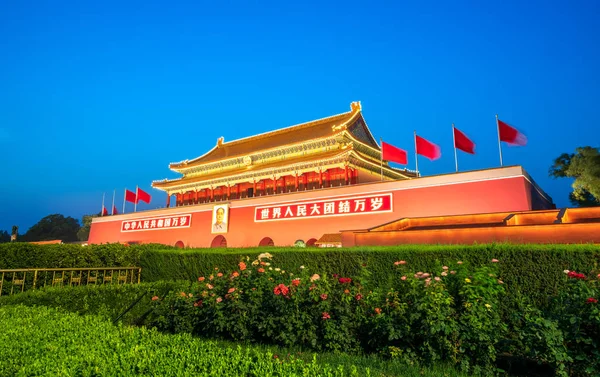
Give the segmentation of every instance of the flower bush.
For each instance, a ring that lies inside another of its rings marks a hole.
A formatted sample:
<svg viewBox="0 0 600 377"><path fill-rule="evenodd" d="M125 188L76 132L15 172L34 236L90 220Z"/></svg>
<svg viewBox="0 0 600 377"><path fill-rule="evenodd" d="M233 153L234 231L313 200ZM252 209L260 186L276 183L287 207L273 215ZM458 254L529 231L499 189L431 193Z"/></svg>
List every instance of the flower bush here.
<svg viewBox="0 0 600 377"><path fill-rule="evenodd" d="M552 368L558 376L596 374L600 369L600 310L598 288L600 276L590 277L580 272L564 271L568 288L552 299L552 304L543 310L523 301L511 314L509 323L503 320L500 303L506 296L505 285L498 273L499 260L493 259L486 265L474 268L459 260L451 265L440 265L432 271L412 271L409 263L402 260L390 264L391 286L372 281L368 267L363 264L357 276L343 276L310 270L302 266L294 271L283 270L274 264L272 255L263 252L256 260L243 259L234 271L221 271L217 265L210 275L199 277L188 292L173 292L164 297L152 297L153 311L149 317L149 325L168 332L187 332L209 338L240 340L287 346L297 346L318 351L377 353L412 364L444 362L459 365L465 372L492 373L496 370L498 354L534 361Z"/></svg>
<svg viewBox="0 0 600 377"><path fill-rule="evenodd" d="M411 362L453 361L460 364L467 370L476 367L491 368L495 359L495 344L502 335L502 326L496 306L504 287L499 283L494 264L468 272L468 268L458 263L452 269L442 265L437 272L409 272L410 267L404 260L394 263L393 285L385 290L371 282L368 268L363 266L358 276L351 277L314 271L302 267L294 271L286 271L274 266L271 254L263 253L255 260L243 259L235 271L221 271L217 265L211 275L199 277L189 292L180 292L153 298L154 311L149 318L149 325L168 332L188 332L209 338L242 340L291 346L300 346L319 351L379 352Z"/></svg>

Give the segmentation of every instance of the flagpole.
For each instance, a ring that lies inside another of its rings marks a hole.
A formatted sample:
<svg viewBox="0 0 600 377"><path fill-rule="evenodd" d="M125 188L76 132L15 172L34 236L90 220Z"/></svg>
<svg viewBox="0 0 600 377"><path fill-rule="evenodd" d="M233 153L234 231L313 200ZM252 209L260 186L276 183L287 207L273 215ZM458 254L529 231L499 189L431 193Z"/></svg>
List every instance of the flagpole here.
<svg viewBox="0 0 600 377"><path fill-rule="evenodd" d="M103 216L104 212L104 205L105 197L105 193L103 193L102 206L101 212L101 216Z"/></svg>
<svg viewBox="0 0 600 377"><path fill-rule="evenodd" d="M382 138L380 138L381 150L381 181L383 181L383 145Z"/></svg>
<svg viewBox="0 0 600 377"><path fill-rule="evenodd" d="M501 143L500 134L498 118L498 114L496 114L496 120L498 136L499 153L500 157L500 165L503 166L503 161Z"/></svg>
<svg viewBox="0 0 600 377"><path fill-rule="evenodd" d="M138 187L136 184L136 193L134 205L134 212L136 212L138 199Z"/></svg>
<svg viewBox="0 0 600 377"><path fill-rule="evenodd" d="M416 134L416 130L414 130L414 134L415 152L415 157L416 169L417 177L419 177L420 176L418 166L418 158L417 147Z"/></svg>
<svg viewBox="0 0 600 377"><path fill-rule="evenodd" d="M124 191L123 206L123 210L122 212L124 215L125 211L126 195L126 193L127 189L125 187Z"/></svg>
<svg viewBox="0 0 600 377"><path fill-rule="evenodd" d="M455 127L453 122L452 126L453 132L453 136L454 152L455 160L456 172L458 172L457 152L456 150L455 133Z"/></svg>
<svg viewBox="0 0 600 377"><path fill-rule="evenodd" d="M114 215L114 210L115 208L114 203L115 199L116 189L114 189L113 194L112 206L111 211L111 215Z"/></svg>

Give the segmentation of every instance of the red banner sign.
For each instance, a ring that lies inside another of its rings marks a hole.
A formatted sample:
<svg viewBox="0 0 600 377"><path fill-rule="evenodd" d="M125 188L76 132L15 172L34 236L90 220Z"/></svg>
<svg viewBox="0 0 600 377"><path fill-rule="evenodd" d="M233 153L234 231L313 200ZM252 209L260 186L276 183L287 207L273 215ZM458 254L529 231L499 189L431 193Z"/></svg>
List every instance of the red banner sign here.
<svg viewBox="0 0 600 377"><path fill-rule="evenodd" d="M392 194L386 194L341 198L281 205L264 206L255 208L255 222L274 221L289 219L311 218L363 214L371 214L392 211Z"/></svg>
<svg viewBox="0 0 600 377"><path fill-rule="evenodd" d="M167 229L186 228L190 227L192 215L190 214L185 214L181 215L165 216L151 218L138 219L132 220L122 221L121 232L126 232L150 230Z"/></svg>

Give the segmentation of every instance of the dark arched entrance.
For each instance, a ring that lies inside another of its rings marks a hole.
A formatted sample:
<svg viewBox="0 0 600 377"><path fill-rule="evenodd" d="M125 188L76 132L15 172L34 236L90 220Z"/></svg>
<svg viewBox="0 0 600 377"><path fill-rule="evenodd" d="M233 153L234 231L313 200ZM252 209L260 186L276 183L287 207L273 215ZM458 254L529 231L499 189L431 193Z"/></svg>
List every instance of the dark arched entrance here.
<svg viewBox="0 0 600 377"><path fill-rule="evenodd" d="M269 237L265 237L260 241L259 245L260 247L269 246L274 246L274 244L273 240Z"/></svg>
<svg viewBox="0 0 600 377"><path fill-rule="evenodd" d="M181 241L177 241L174 246L178 248L184 248L184 244L183 241L179 240Z"/></svg>
<svg viewBox="0 0 600 377"><path fill-rule="evenodd" d="M213 240L211 244L211 247L214 248L223 247L227 247L227 242L225 237L221 235L217 235Z"/></svg>
<svg viewBox="0 0 600 377"><path fill-rule="evenodd" d="M316 245L315 244L317 240L316 238L312 238L310 239L306 242L306 246L308 247L312 247Z"/></svg>

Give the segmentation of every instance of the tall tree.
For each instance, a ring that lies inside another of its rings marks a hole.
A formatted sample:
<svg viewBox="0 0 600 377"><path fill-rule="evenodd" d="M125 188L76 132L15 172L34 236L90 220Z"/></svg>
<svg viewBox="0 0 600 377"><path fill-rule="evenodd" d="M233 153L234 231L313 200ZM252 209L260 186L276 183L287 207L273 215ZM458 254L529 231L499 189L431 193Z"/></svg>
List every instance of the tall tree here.
<svg viewBox="0 0 600 377"><path fill-rule="evenodd" d="M80 227L79 221L71 217L66 217L60 214L53 214L45 217L36 224L31 227L20 239L22 241L30 241L61 240L64 242L69 242L78 241L77 232L79 231Z"/></svg>
<svg viewBox="0 0 600 377"><path fill-rule="evenodd" d="M11 238L9 233L6 231L0 231L0 243L3 243L10 242Z"/></svg>
<svg viewBox="0 0 600 377"><path fill-rule="evenodd" d="M549 170L549 176L556 178L574 178L573 186L573 192L568 196L574 205L585 206L600 205L600 149L588 146L576 148L576 153L570 154L564 153L554 160L553 164Z"/></svg>
<svg viewBox="0 0 600 377"><path fill-rule="evenodd" d="M88 215L84 215L82 219L82 226L77 233L77 236L80 241L87 241L89 237L90 228L91 228L92 219L101 215L99 212L98 214Z"/></svg>

